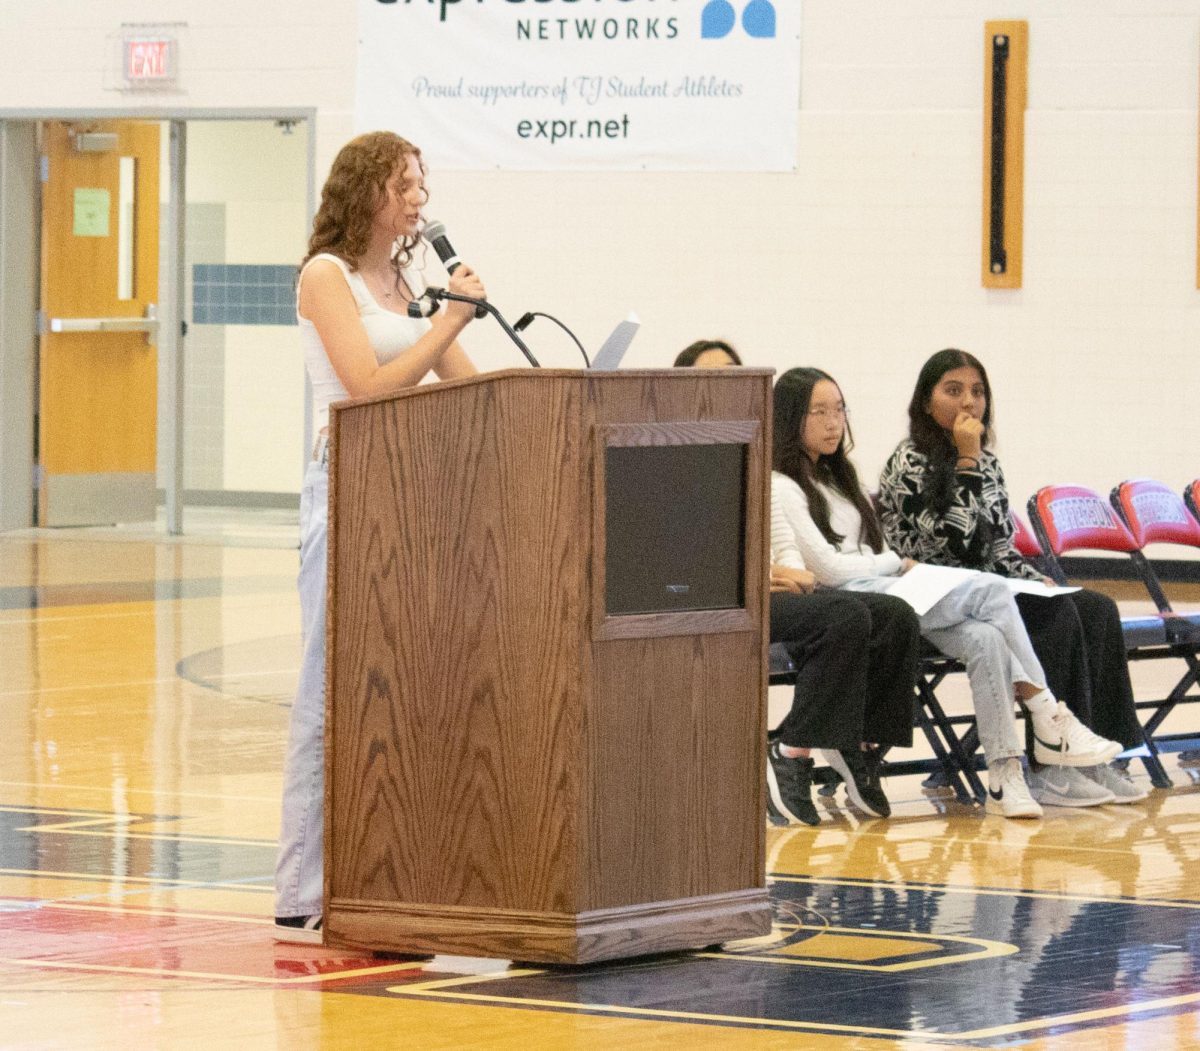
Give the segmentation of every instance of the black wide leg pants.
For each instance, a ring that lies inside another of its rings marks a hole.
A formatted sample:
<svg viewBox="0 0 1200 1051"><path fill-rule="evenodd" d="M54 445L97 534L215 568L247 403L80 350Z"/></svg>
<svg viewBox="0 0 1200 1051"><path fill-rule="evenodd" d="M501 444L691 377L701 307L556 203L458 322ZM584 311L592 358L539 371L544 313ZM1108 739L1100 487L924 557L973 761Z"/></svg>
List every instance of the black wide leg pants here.
<svg viewBox="0 0 1200 1051"><path fill-rule="evenodd" d="M916 615L905 602L884 594L820 590L809 595L774 591L770 596L770 640L783 643L799 669L791 710L775 733L788 746L839 749L855 748L862 741L888 746L911 746L919 631Z"/></svg>
<svg viewBox="0 0 1200 1051"><path fill-rule="evenodd" d="M1097 592L1082 590L1052 599L1019 594L1015 598L1034 650L1044 669L1049 687L1092 731L1129 749L1144 742L1136 712L1119 612L1113 599Z"/></svg>

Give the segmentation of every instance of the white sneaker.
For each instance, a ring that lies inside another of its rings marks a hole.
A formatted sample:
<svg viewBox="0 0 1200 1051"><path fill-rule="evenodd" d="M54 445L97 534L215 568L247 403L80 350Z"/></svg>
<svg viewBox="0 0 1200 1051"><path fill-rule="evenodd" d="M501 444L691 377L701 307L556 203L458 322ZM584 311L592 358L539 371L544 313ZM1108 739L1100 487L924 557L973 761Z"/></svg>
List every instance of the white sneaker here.
<svg viewBox="0 0 1200 1051"><path fill-rule="evenodd" d="M1086 776L1078 769L1071 767L1045 767L1031 772L1030 778L1032 794L1037 801L1044 805L1064 807L1084 807L1095 806L1114 801L1114 793Z"/></svg>
<svg viewBox="0 0 1200 1051"><path fill-rule="evenodd" d="M323 919L321 913L307 916L289 917L275 917L275 940L280 942L310 944L321 944L323 940Z"/></svg>
<svg viewBox="0 0 1200 1051"><path fill-rule="evenodd" d="M985 812L1011 818L1036 818L1042 816L1043 810L1030 794L1023 772L1020 760L1015 757L1001 760L988 767L988 793L985 805Z"/></svg>
<svg viewBox="0 0 1200 1051"><path fill-rule="evenodd" d="M1099 737L1081 723L1061 700L1050 717L1032 716L1034 743L1034 760L1045 765L1075 767L1106 764L1123 750L1119 743Z"/></svg>
<svg viewBox="0 0 1200 1051"><path fill-rule="evenodd" d="M1095 766L1079 768L1079 772L1113 794L1114 798L1111 802L1120 804L1137 802L1146 799L1149 795L1149 789L1135 783L1126 772L1110 764L1103 764Z"/></svg>

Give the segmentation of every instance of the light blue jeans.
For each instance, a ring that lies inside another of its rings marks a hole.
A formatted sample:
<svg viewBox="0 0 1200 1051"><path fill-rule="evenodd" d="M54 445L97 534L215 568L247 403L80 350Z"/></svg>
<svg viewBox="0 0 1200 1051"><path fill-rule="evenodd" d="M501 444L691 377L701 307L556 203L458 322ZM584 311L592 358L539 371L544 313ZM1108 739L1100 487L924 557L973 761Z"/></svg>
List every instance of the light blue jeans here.
<svg viewBox="0 0 1200 1051"><path fill-rule="evenodd" d="M300 565L298 584L301 609L302 653L298 687L292 709L284 776L280 840L275 877L276 898L275 915L281 917L314 915L323 912L323 844L326 590L328 501L328 468L315 461L307 466L300 501Z"/></svg>
<svg viewBox="0 0 1200 1051"><path fill-rule="evenodd" d="M982 572L952 590L919 619L921 634L944 654L961 662L967 669L981 746L988 764L1024 753L1014 714L1014 683L1025 682L1042 689L1047 680L1030 642L1011 591L1000 577ZM847 590L884 592L895 578L859 578L842 585Z"/></svg>

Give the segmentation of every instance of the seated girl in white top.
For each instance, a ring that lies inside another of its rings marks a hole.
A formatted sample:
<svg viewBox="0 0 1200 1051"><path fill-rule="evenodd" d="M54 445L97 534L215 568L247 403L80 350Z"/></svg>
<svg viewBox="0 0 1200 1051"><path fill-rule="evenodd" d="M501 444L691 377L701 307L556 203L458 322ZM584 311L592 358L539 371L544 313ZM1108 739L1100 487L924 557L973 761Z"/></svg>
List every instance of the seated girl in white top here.
<svg viewBox="0 0 1200 1051"><path fill-rule="evenodd" d="M314 394L314 415L321 435L301 493L301 563L299 577L303 646L299 685L293 706L285 770L280 846L276 870L276 937L289 941L322 940L324 663L328 483L325 435L331 401L395 391L418 384L431 370L441 379L467 377L477 371L455 340L474 315L473 305L451 302L431 320L407 317L407 306L424 288L411 264L427 194L420 150L390 131L359 135L339 151L326 182L300 278L297 306L301 340ZM484 284L470 267L462 264L449 279L450 291L475 298L485 298Z"/></svg>
<svg viewBox="0 0 1200 1051"><path fill-rule="evenodd" d="M878 520L847 453L852 444L841 390L831 376L817 369L803 368L788 370L775 385L771 536L771 561L784 565L806 565L822 586L864 591L886 591L894 579L916 564L885 547ZM1029 642L1010 590L998 576L979 574L949 593L919 618L923 637L966 666L971 685L979 733L989 772L988 811L1011 817L1037 817L1042 810L1029 794L1019 762L1023 749L1017 732L1013 707L1014 696L1026 706L1033 723L1035 756L1042 762L1059 765L1093 765L1120 752L1120 746L1092 735L1046 688L1044 674Z"/></svg>

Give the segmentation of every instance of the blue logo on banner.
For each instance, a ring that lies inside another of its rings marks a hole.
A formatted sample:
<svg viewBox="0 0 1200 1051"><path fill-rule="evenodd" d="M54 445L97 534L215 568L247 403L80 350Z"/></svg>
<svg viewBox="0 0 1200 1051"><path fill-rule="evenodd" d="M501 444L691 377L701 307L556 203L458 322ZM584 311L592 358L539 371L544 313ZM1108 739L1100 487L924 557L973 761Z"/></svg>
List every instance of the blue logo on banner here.
<svg viewBox="0 0 1200 1051"><path fill-rule="evenodd" d="M750 37L761 38L774 38L776 31L776 13L773 4L768 0L751 0L743 12L742 21L744 30Z"/></svg>
<svg viewBox="0 0 1200 1051"><path fill-rule="evenodd" d="M701 39L720 39L732 32L737 20L735 10L730 0L709 0L701 13ZM771 0L750 0L742 13L742 26L747 35L753 38L774 38L776 33L776 12Z"/></svg>
<svg viewBox="0 0 1200 1051"><path fill-rule="evenodd" d="M703 39L720 39L727 35L732 29L736 21L735 11L729 0L710 0L702 11L701 22L701 35Z"/></svg>

